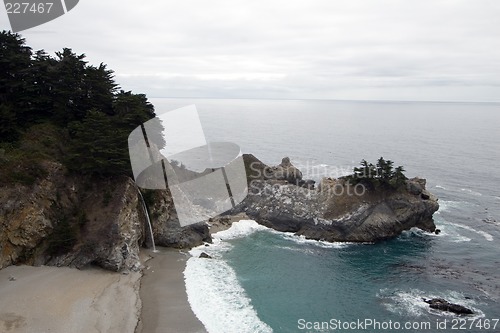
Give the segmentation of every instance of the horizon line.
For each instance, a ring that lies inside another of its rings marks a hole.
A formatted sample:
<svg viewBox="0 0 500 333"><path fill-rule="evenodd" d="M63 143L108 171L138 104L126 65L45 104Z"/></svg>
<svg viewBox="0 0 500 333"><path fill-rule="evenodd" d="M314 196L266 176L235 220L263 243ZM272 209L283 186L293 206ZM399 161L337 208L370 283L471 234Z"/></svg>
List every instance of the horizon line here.
<svg viewBox="0 0 500 333"><path fill-rule="evenodd" d="M147 96L148 99L154 98L161 99L159 98L168 99L200 99L223 100L265 100L288 101L319 101L342 102L347 102L388 103L437 103L450 104L454 103L459 104L500 104L500 101L464 101L442 100L444 101L436 100L388 100L382 99L378 100L366 99L338 99L316 98L262 98L240 97L186 97L164 96Z"/></svg>

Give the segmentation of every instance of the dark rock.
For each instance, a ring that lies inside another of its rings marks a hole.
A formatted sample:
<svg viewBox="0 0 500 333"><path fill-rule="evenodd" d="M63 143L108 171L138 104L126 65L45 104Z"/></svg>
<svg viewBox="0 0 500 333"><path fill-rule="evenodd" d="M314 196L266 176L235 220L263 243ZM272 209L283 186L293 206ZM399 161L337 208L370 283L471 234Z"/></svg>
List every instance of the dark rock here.
<svg viewBox="0 0 500 333"><path fill-rule="evenodd" d="M265 172L268 166L261 161L252 154L243 154L243 159L245 167L247 178L247 182L250 183L256 180L265 180Z"/></svg>
<svg viewBox="0 0 500 333"><path fill-rule="evenodd" d="M286 181L291 184L298 184L302 179L302 172L294 166L293 166L288 157L284 157L280 165L273 167L268 167L264 168L264 175L265 179L270 180L282 180Z"/></svg>
<svg viewBox="0 0 500 333"><path fill-rule="evenodd" d="M209 227L210 235L213 235L215 233L225 230L229 229L232 225L233 221L234 222L251 219L244 213L239 213L241 214L225 215L220 215L210 219L209 223L208 221Z"/></svg>
<svg viewBox="0 0 500 333"><path fill-rule="evenodd" d="M148 206L151 216L151 221L156 245L168 247L181 248L181 249L190 248L201 245L206 242L211 243L212 241L209 232L208 226L203 222L185 226L180 225L174 205L173 199L169 190L149 190L150 202Z"/></svg>
<svg viewBox="0 0 500 333"><path fill-rule="evenodd" d="M301 187L306 188L310 190L314 190L315 188L315 181L313 180L300 180L297 185Z"/></svg>
<svg viewBox="0 0 500 333"><path fill-rule="evenodd" d="M324 178L316 190L301 187L279 179L267 179L257 178L249 181L249 195L231 213L245 212L249 217L266 226L279 231L293 232L311 239L331 241L372 242L399 236L402 231L417 227L425 231L434 232L436 228L432 217L434 212L438 210L439 206L435 197L425 190L425 180L417 178L407 180L406 187L399 190L383 189L368 191L357 190L342 179L332 179ZM429 195L428 200L423 200L420 195L414 196L415 192L424 193ZM252 156L252 161L262 167L263 163ZM285 159L281 165L287 165L289 161Z"/></svg>
<svg viewBox="0 0 500 333"><path fill-rule="evenodd" d="M48 174L31 185L15 185L2 187L0 193L0 268L15 264L41 265L83 267L94 264L113 271L128 270L136 270L140 268L139 249L143 239L144 224L143 215L138 206L137 190L132 180L127 177L116 177L105 179L86 176L69 174L61 164L53 162L44 162L43 167Z"/></svg>
<svg viewBox="0 0 500 333"><path fill-rule="evenodd" d="M445 300L440 298L428 299L423 298L423 301L428 304L432 308L437 310L451 312L460 315L467 315L474 314L474 312L470 309L458 304L451 303Z"/></svg>
<svg viewBox="0 0 500 333"><path fill-rule="evenodd" d="M421 198L424 200L428 200L430 197L431 196L425 193L421 193Z"/></svg>
<svg viewBox="0 0 500 333"><path fill-rule="evenodd" d="M202 252L199 257L200 258L212 259L212 257L206 253L204 252Z"/></svg>
<svg viewBox="0 0 500 333"><path fill-rule="evenodd" d="M30 186L20 185L7 186L0 188L0 269L15 264L66 266L81 268L91 265L96 265L112 271L140 270L139 250L149 236L145 238L147 223L134 180L124 176L105 179L86 176L69 174L61 164L50 162L45 165L47 176ZM149 197L154 203L148 202L152 220L154 237L158 245L182 248L189 248L211 241L207 226L203 223L183 227L179 225L169 190L153 192ZM71 241L60 242L63 238Z"/></svg>
<svg viewBox="0 0 500 333"><path fill-rule="evenodd" d="M407 182L407 191L412 194L416 195L420 195L423 191L425 189L426 181L419 178L414 178Z"/></svg>
<svg viewBox="0 0 500 333"><path fill-rule="evenodd" d="M435 229L435 231L434 231L436 235L438 235L442 232L441 231L440 229Z"/></svg>

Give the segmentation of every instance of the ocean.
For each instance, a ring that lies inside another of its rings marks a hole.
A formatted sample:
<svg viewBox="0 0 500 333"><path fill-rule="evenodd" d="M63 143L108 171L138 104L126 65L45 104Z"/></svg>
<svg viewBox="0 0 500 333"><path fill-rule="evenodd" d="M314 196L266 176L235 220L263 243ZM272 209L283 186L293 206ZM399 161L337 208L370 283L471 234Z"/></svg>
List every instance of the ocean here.
<svg viewBox="0 0 500 333"><path fill-rule="evenodd" d="M251 221L236 222L231 229L217 234L212 245L193 249L184 274L189 301L195 313L210 332L331 332L338 331L361 332L500 332L500 104L474 103L375 102L287 100L150 99L159 113L192 104L197 107L207 140L236 142L244 153L251 153L266 163L276 165L286 156L303 171L304 177L318 180L324 176L336 177L347 174L363 159L375 162L381 156L405 167L407 177L419 176L427 179L427 189L439 198L440 209L435 215L435 222L442 231L438 236L411 229L395 239L375 244L325 243L308 240L291 234L275 232ZM439 297L473 308L477 315L469 317L460 317L431 310L421 299ZM210 254L215 260L196 259L201 250Z"/></svg>

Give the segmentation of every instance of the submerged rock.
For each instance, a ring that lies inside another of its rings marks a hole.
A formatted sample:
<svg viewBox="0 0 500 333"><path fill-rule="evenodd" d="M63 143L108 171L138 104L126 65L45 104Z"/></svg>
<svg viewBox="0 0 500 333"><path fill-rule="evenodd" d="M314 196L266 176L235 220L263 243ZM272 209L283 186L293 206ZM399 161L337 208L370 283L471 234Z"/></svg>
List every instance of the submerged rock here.
<svg viewBox="0 0 500 333"><path fill-rule="evenodd" d="M204 252L203 252L199 255L199 259L200 258L212 259L212 257L206 253Z"/></svg>
<svg viewBox="0 0 500 333"><path fill-rule="evenodd" d="M460 315L467 315L474 314L474 312L470 309L458 304L451 303L443 299L439 298L427 299L423 298L423 301L428 304L432 308L437 310L451 312Z"/></svg>

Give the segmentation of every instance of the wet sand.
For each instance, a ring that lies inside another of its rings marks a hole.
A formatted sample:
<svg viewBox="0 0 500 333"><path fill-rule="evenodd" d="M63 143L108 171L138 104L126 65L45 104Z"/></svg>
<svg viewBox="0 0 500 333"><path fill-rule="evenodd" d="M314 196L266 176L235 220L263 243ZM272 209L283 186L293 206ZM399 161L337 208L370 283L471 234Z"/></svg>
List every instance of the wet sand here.
<svg viewBox="0 0 500 333"><path fill-rule="evenodd" d="M137 332L150 333L191 333L206 332L205 328L192 311L188 302L186 293L183 273L189 254L170 249L160 248L160 252L149 254L154 257L145 263L147 268L144 271L144 275L141 281L140 295L142 302L142 308L141 317Z"/></svg>
<svg viewBox="0 0 500 333"><path fill-rule="evenodd" d="M99 269L78 270L69 268L18 266L10 266L0 271L0 332L21 332L25 333L54 332L114 332L133 333L136 327L140 311L141 302L138 296L141 273L131 273L127 275L109 272Z"/></svg>

